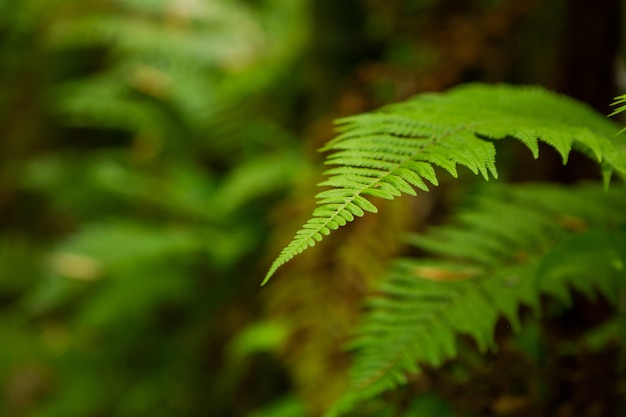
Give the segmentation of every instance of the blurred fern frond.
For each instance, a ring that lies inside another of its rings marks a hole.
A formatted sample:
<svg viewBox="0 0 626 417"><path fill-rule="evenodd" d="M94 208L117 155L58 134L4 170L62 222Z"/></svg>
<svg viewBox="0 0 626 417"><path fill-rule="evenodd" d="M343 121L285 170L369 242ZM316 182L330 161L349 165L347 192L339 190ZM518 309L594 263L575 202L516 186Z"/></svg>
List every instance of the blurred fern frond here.
<svg viewBox="0 0 626 417"><path fill-rule="evenodd" d="M580 186L569 188L545 185L502 186L496 184L476 198L471 207L461 210L452 223L436 228L431 234L411 237L411 243L434 256L426 259L407 258L398 260L379 290L368 302L369 310L351 347L355 350L355 361L352 368L352 388L326 415L337 416L350 409L357 403L407 382L407 374L418 372L421 364L437 366L457 355L457 335L469 335L483 353L493 345L495 325L504 316L515 332L520 328L518 309L524 304L540 314L539 297L545 293L568 304L572 287L593 299L598 292L615 304L623 296L626 258L626 194L623 187L614 187L606 193L600 186Z"/></svg>
<svg viewBox="0 0 626 417"><path fill-rule="evenodd" d="M486 179L497 176L494 141L506 138L517 138L530 149L534 157L538 158L539 140L558 150L565 164L572 149L580 151L601 163L605 184L609 180L613 170L626 174L626 153L616 142L614 137L618 130L614 125L581 103L538 88L507 86L465 85L442 94L423 94L405 102L389 106L378 112L363 114L339 120L339 135L323 148L334 152L326 159L326 164L338 166L327 171L328 179L319 185L331 188L316 195L318 207L307 222L273 262L263 282L266 283L279 267L338 228L369 212L377 212L371 198L392 199L404 193L416 195L415 189L429 190L428 183L438 185L435 167L443 168L456 177L458 165L467 167L475 174L480 174Z"/></svg>
<svg viewBox="0 0 626 417"><path fill-rule="evenodd" d="M626 94L616 97L612 105L616 107L615 110L608 116L610 117L618 115L626 111ZM619 133L623 133L626 129L626 128L623 128Z"/></svg>
<svg viewBox="0 0 626 417"><path fill-rule="evenodd" d="M617 97L616 97L614 102L611 104L614 106L618 106L609 116L613 116L625 111L626 109L626 95L622 95Z"/></svg>
<svg viewBox="0 0 626 417"><path fill-rule="evenodd" d="M305 2L266 1L262 7L253 8L241 2L216 1L210 2L172 2L129 0L117 0L95 5L82 5L78 2L69 3L56 12L61 16L49 24L44 36L45 46L55 52L87 51L94 55L90 70L57 86L54 95L54 111L71 125L85 127L101 127L154 137L158 140L174 137L189 137L185 143L193 143L195 137L213 151L229 152L238 143L231 138L246 110L254 103L252 99L278 81L298 57L300 44L306 38ZM278 19L284 22L277 31L273 21Z"/></svg>

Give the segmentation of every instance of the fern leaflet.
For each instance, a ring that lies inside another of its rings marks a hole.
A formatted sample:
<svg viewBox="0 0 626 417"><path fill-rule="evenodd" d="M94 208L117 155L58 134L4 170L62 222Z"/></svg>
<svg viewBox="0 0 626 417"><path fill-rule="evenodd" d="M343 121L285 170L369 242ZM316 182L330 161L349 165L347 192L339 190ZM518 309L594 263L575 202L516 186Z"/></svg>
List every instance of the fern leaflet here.
<svg viewBox="0 0 626 417"><path fill-rule="evenodd" d="M377 212L371 197L392 199L404 193L414 195L416 189L428 190L429 184L438 185L434 167L443 168L456 178L458 165L467 167L475 174L480 174L486 179L497 177L494 140L512 137L522 141L537 159L540 140L555 148L566 162L573 147L601 163L606 184L614 170L626 174L626 152L616 142L615 136L618 130L613 124L584 105L571 99L538 88L501 85L491 86L474 84L461 86L441 94L424 94L405 102L386 107L377 112L348 117L338 121L338 135L322 149L334 152L326 160L327 164L336 166L325 173L330 177L319 185L331 188L316 195L319 207L313 211L312 216L273 262L262 284L266 283L277 269L297 255L322 240L324 236L367 212Z"/></svg>

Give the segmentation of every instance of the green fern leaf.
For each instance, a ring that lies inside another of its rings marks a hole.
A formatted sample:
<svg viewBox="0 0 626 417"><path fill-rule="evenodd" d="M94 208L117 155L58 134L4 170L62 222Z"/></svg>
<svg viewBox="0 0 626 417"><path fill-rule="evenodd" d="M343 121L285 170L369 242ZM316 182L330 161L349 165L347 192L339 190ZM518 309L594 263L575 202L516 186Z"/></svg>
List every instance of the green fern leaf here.
<svg viewBox="0 0 626 417"><path fill-rule="evenodd" d="M613 116L625 111L626 111L626 93L625 95L621 95L615 98L615 101L611 104L614 106L619 106L608 116Z"/></svg>
<svg viewBox="0 0 626 417"><path fill-rule="evenodd" d="M613 124L584 105L573 100L538 88L505 86L475 85L461 86L442 94L424 94L405 102L389 106L377 112L363 114L338 120L338 135L322 149L334 152L327 157L326 164L338 166L327 171L328 179L319 185L331 188L316 195L320 207L315 210L312 217L281 252L271 266L262 284L266 283L278 268L337 228L368 212L377 212L372 197L390 199L406 194L416 195L415 188L428 190L428 183L438 185L434 167L443 168L456 178L459 164L487 179L497 176L494 141L506 138L516 138L525 144L537 159L539 139L555 148L566 163L570 151L574 148L597 160L602 165L605 182L609 180L613 169L626 174L626 152L616 142L615 136L618 130Z"/></svg>
<svg viewBox="0 0 626 417"><path fill-rule="evenodd" d="M626 94L619 96L615 98L615 100L612 104L613 106L617 106L617 108L608 116L610 117L614 116L625 111L626 111ZM622 132L626 131L626 127L621 130L620 130L619 134L624 133Z"/></svg>
<svg viewBox="0 0 626 417"><path fill-rule="evenodd" d="M357 352L352 374L353 388L328 412L327 417L339 415L353 407L355 403L370 398L404 383L407 374L419 371L419 365L425 363L436 366L456 355L456 335L465 334L473 338L482 352L494 344L494 329L500 317L505 317L515 331L520 329L518 310L521 305L529 306L539 313L539 295L547 294L568 302L570 285L592 297L597 290L614 302L624 288L626 253L626 191L622 186L606 192L596 185L569 189L556 186L505 186L486 187L490 191L476 198L472 208L462 211L451 224L437 229L429 235L412 237L412 243L436 256L430 259L403 259L398 261L378 292L367 304L369 311L351 347ZM602 277L597 279L598 271L602 271Z"/></svg>

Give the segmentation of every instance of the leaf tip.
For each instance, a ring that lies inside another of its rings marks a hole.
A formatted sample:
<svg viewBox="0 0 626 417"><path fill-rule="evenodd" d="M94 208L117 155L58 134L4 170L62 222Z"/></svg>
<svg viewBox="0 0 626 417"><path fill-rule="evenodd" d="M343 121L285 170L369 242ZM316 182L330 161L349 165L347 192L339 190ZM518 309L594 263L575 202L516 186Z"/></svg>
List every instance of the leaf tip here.
<svg viewBox="0 0 626 417"><path fill-rule="evenodd" d="M274 267L270 269L263 280L260 285L261 287L265 286L270 279L274 274L276 270Z"/></svg>

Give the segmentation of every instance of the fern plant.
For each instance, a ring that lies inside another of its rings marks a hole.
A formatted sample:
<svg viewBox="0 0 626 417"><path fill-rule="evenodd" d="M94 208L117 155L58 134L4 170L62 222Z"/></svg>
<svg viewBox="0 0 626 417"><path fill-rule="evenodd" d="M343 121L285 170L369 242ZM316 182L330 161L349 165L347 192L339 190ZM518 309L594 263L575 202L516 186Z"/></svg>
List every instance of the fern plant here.
<svg viewBox="0 0 626 417"><path fill-rule="evenodd" d="M296 141L278 120L289 115L278 107L294 96L286 90L275 100L273 84L290 85L289 73L301 54L306 28L306 1L278 0L258 2L234 1L106 0L102 1L26 0L19 2L0 0L0 119L4 128L1 157L2 211L24 214L4 216L0 231L0 296L3 312L0 318L0 339L13 341L0 347L0 385L15 388L34 362L39 386L52 393L44 398L35 393L19 399L8 392L0 394L0 414L151 416L222 415L233 412L235 391L250 381L227 381L219 353L226 342L221 338L203 338L207 328L230 334L231 323L213 322L215 310L239 304L244 277L257 275L247 261L264 243L267 227L261 215L305 163L294 151ZM246 411L262 401L255 400L245 407ZM208 367L212 376L204 381Z"/></svg>
<svg viewBox="0 0 626 417"><path fill-rule="evenodd" d="M406 102L389 106L378 112L363 114L339 120L339 135L322 149L333 152L326 160L326 164L338 166L327 171L328 179L319 185L332 187L316 195L318 206L312 216L272 264L262 284L267 282L278 268L334 230L369 212L377 212L371 197L392 199L404 193L414 195L416 188L428 191L429 184L438 185L435 167L441 167L457 178L457 165L464 166L487 179L497 176L494 141L512 137L523 142L531 151L534 157L538 158L540 140L555 148L566 163L571 150L575 149L597 160L601 165L604 179L607 184L614 170L626 174L626 161L622 150L613 139L617 131L614 126L582 104L538 88L507 86L464 85L443 94L424 94Z"/></svg>
<svg viewBox="0 0 626 417"><path fill-rule="evenodd" d="M79 78L73 78L55 87L54 93L56 115L64 119L67 124L82 127L96 126L137 134L157 148L167 145L169 138L182 136L186 140L173 143L196 144L204 150L208 149L218 158L235 151L240 140L249 140L257 135L242 131L240 120L246 117L261 92L269 90L296 60L306 36L303 26L304 2L273 1L255 9L248 5L226 1L202 2L165 2L158 0L112 0L96 4L71 1L56 7L60 17L48 23L43 34L44 47L58 54L79 51L104 51L104 66ZM254 127L255 132L266 129L264 124ZM286 22L277 28L275 20Z"/></svg>
<svg viewBox="0 0 626 417"><path fill-rule="evenodd" d="M369 113L339 120L339 135L323 149L333 151L325 162L336 166L325 173L330 177L319 185L330 187L316 196L319 207L272 264L263 283L267 282L278 268L335 230L367 212L377 212L374 198L392 199L403 194L416 195L416 189L428 191L430 184L438 185L437 166L457 177L459 164L487 179L497 177L494 141L512 137L523 142L537 159L540 140L557 150L566 164L571 150L576 150L599 162L605 187L593 185L568 188L552 185L491 185L452 223L427 236L413 236L410 243L435 255L429 259L401 259L395 264L376 295L368 301L368 313L351 346L355 351L351 388L326 415L341 415L357 403L405 383L407 374L418 371L421 362L437 366L456 355L456 335L469 334L483 352L494 344L494 324L503 317L517 330L520 326L517 309L524 304L539 312L539 296L546 293L567 302L571 286L592 297L597 290L615 304L624 292L626 197L622 186L606 190L614 170L622 177L626 172L626 154L623 141L615 137L619 128L581 103L536 87L464 85L442 94L428 94ZM595 270L604 272L596 279L588 278Z"/></svg>
<svg viewBox="0 0 626 417"><path fill-rule="evenodd" d="M540 296L544 294L552 296L567 304L571 303L570 286L593 299L597 292L616 305L625 292L626 238L626 194L623 186L613 187L607 192L595 184L568 188L554 185L498 185L488 187L449 224L438 228L426 236L416 234L410 238L411 244L432 254L430 258L420 259L408 258L398 260L382 284L377 295L368 300L368 312L351 347L356 351L351 375L352 388L327 415L336 416L349 409L356 403L404 383L408 374L417 372L421 364L437 366L457 355L456 335L469 335L483 353L493 347L496 323L503 317L515 331L520 331L519 308L525 305L540 315Z"/></svg>

